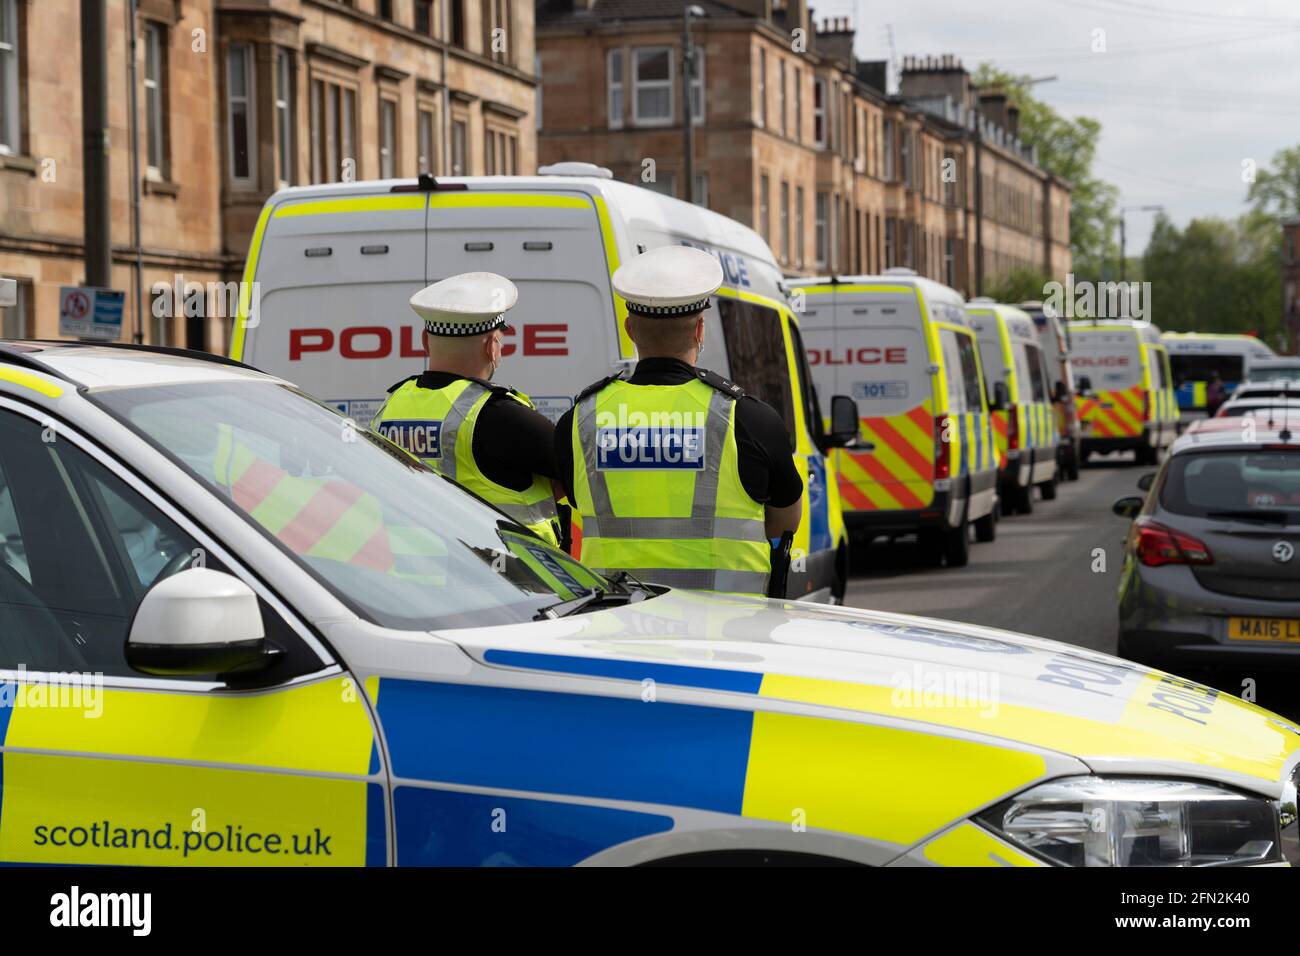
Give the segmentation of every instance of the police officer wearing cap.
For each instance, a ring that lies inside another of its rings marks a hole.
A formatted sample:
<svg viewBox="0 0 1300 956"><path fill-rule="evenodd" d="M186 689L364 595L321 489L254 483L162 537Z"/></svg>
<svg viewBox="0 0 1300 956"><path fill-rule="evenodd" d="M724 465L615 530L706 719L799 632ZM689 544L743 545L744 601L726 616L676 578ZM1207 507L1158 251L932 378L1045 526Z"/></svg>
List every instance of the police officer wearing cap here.
<svg viewBox="0 0 1300 956"><path fill-rule="evenodd" d="M607 575L625 569L639 580L680 587L764 596L773 559L769 540L795 531L801 516L802 480L794 464L788 432L778 412L720 376L695 366L706 340L704 310L722 282L722 270L714 256L689 246L654 248L623 265L613 274L613 288L627 302L626 330L637 348L639 362L630 378L610 377L585 389L556 427L556 457L569 500L581 517L581 560Z"/></svg>
<svg viewBox="0 0 1300 956"><path fill-rule="evenodd" d="M453 276L425 288L410 299L411 308L425 321L422 342L428 358L426 371L397 383L370 427L422 459L428 465L493 504L555 546L560 539L552 482L558 475L554 454L554 429L550 421L535 410L527 396L491 381L501 361L501 329L505 322L504 313L515 304L519 295L514 284L499 274L476 272Z"/></svg>

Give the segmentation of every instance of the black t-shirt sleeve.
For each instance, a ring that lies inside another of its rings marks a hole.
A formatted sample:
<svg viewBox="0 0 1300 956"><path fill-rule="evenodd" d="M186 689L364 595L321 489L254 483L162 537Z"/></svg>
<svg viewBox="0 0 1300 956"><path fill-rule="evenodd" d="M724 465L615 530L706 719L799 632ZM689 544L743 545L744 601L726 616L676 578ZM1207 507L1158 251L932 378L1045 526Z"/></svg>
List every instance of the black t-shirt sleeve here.
<svg viewBox="0 0 1300 956"><path fill-rule="evenodd" d="M736 437L740 478L747 493L755 500L773 507L786 507L801 499L803 483L794 462L790 437L784 421L774 409L759 400L748 396L738 400L736 411Z"/></svg>
<svg viewBox="0 0 1300 956"><path fill-rule="evenodd" d="M574 468L572 434L574 409L570 407L557 422L554 433L554 453L559 478L570 502L574 502Z"/></svg>
<svg viewBox="0 0 1300 956"><path fill-rule="evenodd" d="M488 479L513 490L527 490L536 474L550 479L559 477L554 452L554 425L540 413L505 395L494 395L481 410L475 429L472 452L479 468Z"/></svg>

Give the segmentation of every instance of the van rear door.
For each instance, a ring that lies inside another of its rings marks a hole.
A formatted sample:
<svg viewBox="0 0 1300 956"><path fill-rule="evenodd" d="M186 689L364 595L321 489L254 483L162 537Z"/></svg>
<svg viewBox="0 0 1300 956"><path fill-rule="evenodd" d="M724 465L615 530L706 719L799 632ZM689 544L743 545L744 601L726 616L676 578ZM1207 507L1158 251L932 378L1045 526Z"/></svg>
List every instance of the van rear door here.
<svg viewBox="0 0 1300 956"><path fill-rule="evenodd" d="M257 290L247 329L231 348L233 357L290 381L330 403L364 427L381 404L388 386L422 368L419 323L407 300L425 284L425 194L384 194L322 198L291 198L267 207L260 242L255 238L250 256L257 256L252 277Z"/></svg>
<svg viewBox="0 0 1300 956"><path fill-rule="evenodd" d="M617 359L617 330L608 264L599 220L590 195L576 191L469 191L431 193L428 223L427 280L431 282L466 271L489 271L509 277L519 289L518 304L509 312L498 379L528 394L539 410L554 422L570 407L574 393L613 372Z"/></svg>
<svg viewBox="0 0 1300 956"><path fill-rule="evenodd" d="M1089 328L1072 331L1071 364L1077 384L1084 376L1090 380L1092 394L1081 400L1079 410L1089 438L1136 437L1142 434L1143 408L1143 366L1138 337L1132 329Z"/></svg>
<svg viewBox="0 0 1300 956"><path fill-rule="evenodd" d="M934 461L933 387L928 368L931 362L916 292L908 286L848 286L828 294L809 295L801 323L817 392L826 402L833 395L850 395L857 403L862 437L876 447L871 451L836 450L835 463L845 510L908 510L926 507L933 499Z"/></svg>

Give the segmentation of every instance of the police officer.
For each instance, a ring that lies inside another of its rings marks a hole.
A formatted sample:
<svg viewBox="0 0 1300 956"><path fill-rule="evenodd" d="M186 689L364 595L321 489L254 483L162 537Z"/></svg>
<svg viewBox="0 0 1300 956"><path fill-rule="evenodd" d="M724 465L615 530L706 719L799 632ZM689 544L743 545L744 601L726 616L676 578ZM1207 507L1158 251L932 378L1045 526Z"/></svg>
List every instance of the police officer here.
<svg viewBox="0 0 1300 956"><path fill-rule="evenodd" d="M787 427L776 411L717 374L695 366L705 340L704 311L723 278L716 258L690 246L669 246L648 251L617 269L612 286L627 302L627 331L637 348L639 362L628 380L613 376L591 386L575 397L575 405L556 425L556 457L568 497L581 518L581 558L585 564L606 574L626 569L638 579L672 586L757 595L765 595L772 558L769 539L797 529L801 514L802 480L794 464Z"/></svg>
<svg viewBox="0 0 1300 956"><path fill-rule="evenodd" d="M501 329L505 322L504 313L516 303L519 294L511 281L494 273L476 272L457 275L429 286L412 297L409 304L424 321L422 342L428 358L426 371L401 381L389 389L390 396L372 423L372 427L440 472L496 506L557 547L560 539L552 482L558 475L554 454L554 427L521 392L490 382L501 361Z"/></svg>

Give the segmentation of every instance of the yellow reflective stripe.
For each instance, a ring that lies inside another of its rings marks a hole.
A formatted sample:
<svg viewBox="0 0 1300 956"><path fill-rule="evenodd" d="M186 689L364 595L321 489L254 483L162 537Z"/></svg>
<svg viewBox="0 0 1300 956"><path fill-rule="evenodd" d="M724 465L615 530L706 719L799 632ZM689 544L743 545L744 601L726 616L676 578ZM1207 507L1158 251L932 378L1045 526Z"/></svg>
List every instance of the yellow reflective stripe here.
<svg viewBox="0 0 1300 956"><path fill-rule="evenodd" d="M275 219L314 215L397 210L413 211L426 208L427 199L426 194L398 194L394 195L371 196L321 200L313 200L284 204L275 209L274 215Z"/></svg>
<svg viewBox="0 0 1300 956"><path fill-rule="evenodd" d="M725 297L738 299L743 301L768 307L780 312L787 308L779 301L763 295L743 290L735 289L728 287L720 287L716 294Z"/></svg>
<svg viewBox="0 0 1300 956"><path fill-rule="evenodd" d="M965 822L928 842L922 850L926 859L941 866L981 867L986 866L1040 867L1046 864L1020 851L973 823Z"/></svg>
<svg viewBox="0 0 1300 956"><path fill-rule="evenodd" d="M373 735L369 713L351 677L336 677L277 691L242 694L172 691L154 692L109 688L102 690L99 716L90 719L86 708L39 706L54 690L41 684L18 685L5 744L6 752L15 748L57 752L75 752L359 775L368 774ZM6 793L10 753L5 753Z"/></svg>
<svg viewBox="0 0 1300 956"><path fill-rule="evenodd" d="M905 846L993 801L1042 777L1047 767L1039 754L910 730L804 716L759 711L754 716L742 810L742 816L788 824L797 819L810 828L843 832ZM763 677L762 696L784 696L780 684L800 678L775 678L770 674ZM776 693L769 693L769 681L776 685Z"/></svg>
<svg viewBox="0 0 1300 956"><path fill-rule="evenodd" d="M591 199L595 206L610 277L612 277L620 263L617 244L607 206L602 196L594 195ZM615 323L619 345L619 357L624 358L631 358L635 356L635 347L625 328L627 313L626 301L613 290L611 282L611 291L615 314Z"/></svg>
<svg viewBox="0 0 1300 956"><path fill-rule="evenodd" d="M262 209L250 243L250 251L245 266L239 297L237 316L231 346L230 357L242 362L252 289L265 232L273 208L269 201Z"/></svg>
<svg viewBox="0 0 1300 956"><path fill-rule="evenodd" d="M59 398L65 390L44 377L21 370L10 368L0 368L0 380L8 381L36 392L50 398Z"/></svg>

